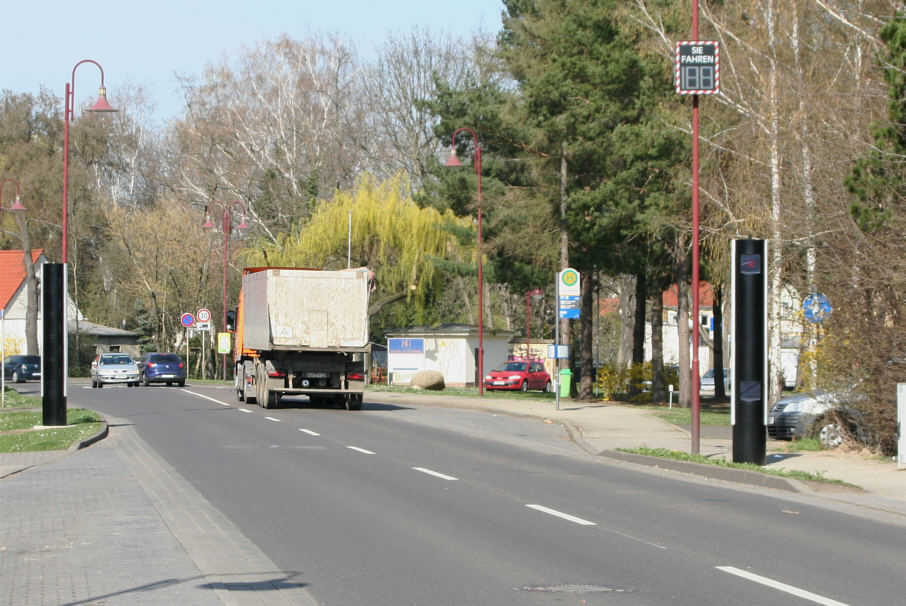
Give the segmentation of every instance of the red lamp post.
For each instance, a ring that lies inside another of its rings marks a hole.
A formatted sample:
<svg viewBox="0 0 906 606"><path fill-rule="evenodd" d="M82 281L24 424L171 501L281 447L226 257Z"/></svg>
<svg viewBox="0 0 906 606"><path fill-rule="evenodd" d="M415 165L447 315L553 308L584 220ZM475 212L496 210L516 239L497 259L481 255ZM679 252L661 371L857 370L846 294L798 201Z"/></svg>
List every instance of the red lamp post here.
<svg viewBox="0 0 906 606"><path fill-rule="evenodd" d="M74 83L76 70L82 63L91 63L97 66L101 75L101 82L98 99L92 107L85 110L91 112L108 113L120 111L110 106L106 98L106 89L104 83L104 73L102 67L95 61L88 59L79 62L73 67L71 81L65 85L64 104L63 178L61 263L66 264L68 256L68 183L69 161L69 125L72 119L74 111Z"/></svg>
<svg viewBox="0 0 906 606"><path fill-rule="evenodd" d="M526 357L531 359L530 338L530 304L531 300L535 300L536 302L542 299L544 294L543 290L536 288L525 293L526 297Z"/></svg>
<svg viewBox="0 0 906 606"><path fill-rule="evenodd" d="M220 205L222 212L222 222L221 226L224 236L223 269L222 308L222 328L226 331L227 319L227 297L229 244L232 222L232 208L238 205L242 212L240 222L236 225L236 229L246 229L250 228L246 220L246 211L244 203L237 200L228 205L218 200L212 200L205 208L206 219L201 227L212 230L215 226L210 217L210 209L212 205ZM222 379L226 381L226 354L222 354Z"/></svg>
<svg viewBox="0 0 906 606"><path fill-rule="evenodd" d="M478 324L479 340L477 360L478 370L477 382L479 396L483 396L483 384L484 380L483 367L483 273L482 246L482 210L481 206L482 196L482 175L481 160L482 148L475 131L467 127L463 127L454 131L452 138L452 153L445 165L451 167L459 167L463 166L456 156L456 137L460 132L465 131L471 134L474 142L473 165L477 178L477 227L478 279Z"/></svg>

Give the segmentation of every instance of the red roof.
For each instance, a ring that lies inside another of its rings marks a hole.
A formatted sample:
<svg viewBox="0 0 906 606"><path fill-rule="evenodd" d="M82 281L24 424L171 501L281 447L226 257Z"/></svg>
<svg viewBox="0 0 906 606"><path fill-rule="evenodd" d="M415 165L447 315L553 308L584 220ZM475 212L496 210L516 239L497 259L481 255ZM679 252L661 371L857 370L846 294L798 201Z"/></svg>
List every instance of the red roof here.
<svg viewBox="0 0 906 606"><path fill-rule="evenodd" d="M6 309L25 279L24 254L22 250L0 250L0 309ZM42 249L32 250L32 258L35 262L43 253Z"/></svg>
<svg viewBox="0 0 906 606"><path fill-rule="evenodd" d="M713 293L711 285L705 281L700 281L699 286L699 303L701 307L713 307ZM678 308L678 303L677 286L674 284L668 289L662 292L662 300L664 308ZM614 297L601 300L600 305L600 315L605 315L619 311L619 298Z"/></svg>

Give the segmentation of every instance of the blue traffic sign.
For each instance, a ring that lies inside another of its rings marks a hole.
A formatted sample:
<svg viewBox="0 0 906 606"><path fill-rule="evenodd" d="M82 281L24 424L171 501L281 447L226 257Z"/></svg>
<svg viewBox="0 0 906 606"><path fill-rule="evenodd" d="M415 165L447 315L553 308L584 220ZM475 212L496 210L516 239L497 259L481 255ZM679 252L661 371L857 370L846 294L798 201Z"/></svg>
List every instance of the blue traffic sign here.
<svg viewBox="0 0 906 606"><path fill-rule="evenodd" d="M802 307L806 320L813 323L821 323L831 315L833 309L826 294L814 293L805 298L803 302Z"/></svg>
<svg viewBox="0 0 906 606"><path fill-rule="evenodd" d="M184 313L180 319L181 323L184 327L188 328L192 327L195 323L195 318L193 314L189 313Z"/></svg>

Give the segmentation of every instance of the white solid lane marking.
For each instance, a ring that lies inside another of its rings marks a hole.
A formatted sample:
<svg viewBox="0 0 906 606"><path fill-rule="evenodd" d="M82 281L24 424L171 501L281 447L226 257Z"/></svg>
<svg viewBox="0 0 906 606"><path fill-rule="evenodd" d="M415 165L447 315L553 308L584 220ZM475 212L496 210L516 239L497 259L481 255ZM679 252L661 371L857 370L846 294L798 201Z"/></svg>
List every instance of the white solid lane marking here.
<svg viewBox="0 0 906 606"><path fill-rule="evenodd" d="M248 413L252 413L253 411L244 408L240 408L237 410Z"/></svg>
<svg viewBox="0 0 906 606"><path fill-rule="evenodd" d="M596 526L597 523L586 520L537 504L527 504L526 507L560 518L582 525L591 526Z"/></svg>
<svg viewBox="0 0 906 606"><path fill-rule="evenodd" d="M320 434L311 430L302 428L298 429L300 431L313 436L320 436Z"/></svg>
<svg viewBox="0 0 906 606"><path fill-rule="evenodd" d="M367 454L371 455L375 454L374 452L361 448L353 446L347 446L347 448L365 454Z"/></svg>
<svg viewBox="0 0 906 606"><path fill-rule="evenodd" d="M230 406L230 404L224 402L216 399L187 389L183 389L184 392L225 406Z"/></svg>
<svg viewBox="0 0 906 606"><path fill-rule="evenodd" d="M817 594L758 575L730 566L716 566L717 569L740 577L796 596L825 606L847 606L846 604Z"/></svg>
<svg viewBox="0 0 906 606"><path fill-rule="evenodd" d="M459 479L445 474L444 474L428 469L420 467L413 467L412 469L435 477L449 481L455 481Z"/></svg>
<svg viewBox="0 0 906 606"><path fill-rule="evenodd" d="M280 419L268 416L264 417L268 420L276 422L282 422L282 420Z"/></svg>

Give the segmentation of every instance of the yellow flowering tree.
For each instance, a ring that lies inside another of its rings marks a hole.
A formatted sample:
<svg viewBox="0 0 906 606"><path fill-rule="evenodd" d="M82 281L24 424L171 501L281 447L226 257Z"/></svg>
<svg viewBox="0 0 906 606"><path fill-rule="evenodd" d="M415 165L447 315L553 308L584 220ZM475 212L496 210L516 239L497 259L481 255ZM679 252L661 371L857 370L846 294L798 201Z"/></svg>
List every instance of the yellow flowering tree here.
<svg viewBox="0 0 906 606"><path fill-rule="evenodd" d="M472 228L469 219L458 218L450 211L441 212L431 207L420 208L412 199L407 176L403 173L382 182L367 173L360 177L352 191L337 191L332 199L321 201L310 220L296 224L287 232L279 235L275 243L261 241L245 249L242 254L247 266L291 266L327 269L343 269L350 260L353 267L367 266L375 273L377 287L370 312L372 316L388 304L404 299L413 302L417 320L422 321L427 302L445 286L445 273L438 268L437 260L447 260L462 263L474 263L475 247L463 247L453 233Z"/></svg>

